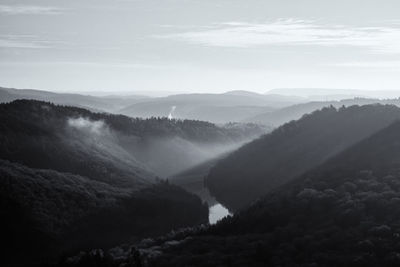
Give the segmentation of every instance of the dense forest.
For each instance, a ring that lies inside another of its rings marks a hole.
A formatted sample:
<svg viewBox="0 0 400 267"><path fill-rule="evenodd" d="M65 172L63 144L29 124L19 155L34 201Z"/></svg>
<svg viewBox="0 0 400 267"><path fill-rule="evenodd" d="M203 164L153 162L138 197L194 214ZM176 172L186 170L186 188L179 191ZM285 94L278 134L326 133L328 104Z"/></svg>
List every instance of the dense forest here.
<svg viewBox="0 0 400 267"><path fill-rule="evenodd" d="M296 0L78 0L0 0L0 267L400 267L400 0L342 0L338 1Z"/></svg>
<svg viewBox="0 0 400 267"><path fill-rule="evenodd" d="M400 118L400 109L394 105L371 105L344 107L337 109L333 107L324 108L304 116L299 120L288 123L238 149L225 158L219 161L211 170L205 181L207 186L215 197L228 208L235 211L248 205L259 197L281 185L282 185L311 168L323 162L332 156L390 124Z"/></svg>
<svg viewBox="0 0 400 267"><path fill-rule="evenodd" d="M265 130L251 124L230 124L219 126L206 122L183 120L169 120L165 118L137 119L124 116L93 112L80 108L55 105L47 102L28 100L17 100L10 103L0 105L0 176L2 180L0 187L0 204L2 208L2 232L4 244L9 244L1 257L4 262L16 264L39 261L45 258L51 259L60 254L95 247L105 248L134 239L163 234L174 229L208 222L208 207L197 197L176 186L161 181L162 177L157 177L151 167L156 163L146 162L141 155L147 144L162 140L183 140L184 144L191 144L164 151L175 161L174 154L185 153L191 147L209 142L211 146L240 143L250 136L261 134Z"/></svg>
<svg viewBox="0 0 400 267"><path fill-rule="evenodd" d="M251 140L266 130L254 124L230 124L219 126L207 122L184 120L170 120L163 118L140 119L104 113L94 113L84 109L74 107L60 106L45 102L28 100L18 100L7 104L0 104L0 158L21 162L29 167L54 169L62 172L66 171L87 176L100 181L109 181L123 185L130 183L144 183L148 180L154 180L156 175L164 177L195 165L219 153L223 153L236 147L247 140Z"/></svg>
<svg viewBox="0 0 400 267"><path fill-rule="evenodd" d="M225 219L213 226L193 228L130 246L117 247L96 258L109 266L114 266L134 260L145 266L333 266L398 266L400 262L398 251L400 242L400 213L398 208L400 199L400 149L399 145L400 123L396 122L388 127L343 151L320 165L308 171L266 195L247 209ZM93 262L95 251L90 254L83 254L70 260L69 266L82 262Z"/></svg>
<svg viewBox="0 0 400 267"><path fill-rule="evenodd" d="M103 113L96 113L80 108L55 105L47 102L28 100L18 100L7 104L0 104L0 203L2 219L0 226L3 244L7 244L7 249L2 250L1 263L16 265L47 263L52 266L266 266L397 266L400 262L397 251L400 240L400 215L398 208L400 197L400 150L398 138L400 134L400 109L392 105L373 105L324 108L290 122L246 144L248 140L261 134L267 130L253 124L235 124L217 125L207 122L161 118L141 119ZM214 225L208 225L208 206L198 197L173 184L178 184L212 202L216 202L203 187L203 181L217 200L236 212ZM204 146L212 151L213 157L181 170L169 163L182 161L178 154L191 150L182 157L201 152ZM177 174L169 175L171 183L157 176L157 166L173 166ZM215 149L218 145L225 149Z"/></svg>
<svg viewBox="0 0 400 267"><path fill-rule="evenodd" d="M65 253L75 253L81 249L86 250L94 247L105 248L135 239L163 234L173 229L208 222L208 208L199 198L177 187L164 182L157 183L139 190L128 188L115 187L102 182L98 182L83 176L49 170L32 169L16 163L0 160L0 175L2 182L0 186L1 232L3 246L1 262L11 264L29 264L51 260Z"/></svg>

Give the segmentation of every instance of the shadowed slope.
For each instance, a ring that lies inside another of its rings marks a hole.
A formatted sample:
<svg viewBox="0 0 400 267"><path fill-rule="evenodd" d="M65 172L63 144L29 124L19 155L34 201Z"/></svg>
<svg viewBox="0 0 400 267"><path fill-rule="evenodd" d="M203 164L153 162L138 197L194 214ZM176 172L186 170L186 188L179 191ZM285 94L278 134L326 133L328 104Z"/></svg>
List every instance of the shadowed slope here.
<svg viewBox="0 0 400 267"><path fill-rule="evenodd" d="M400 118L400 109L394 106L372 105L365 106L354 106L337 110L333 107L320 110L305 116L299 120L283 125L272 132L242 147L221 161L211 169L210 173L206 180L207 186L218 201L233 210L237 210L249 204L264 194L287 182L306 171L316 166L332 156L385 127Z"/></svg>

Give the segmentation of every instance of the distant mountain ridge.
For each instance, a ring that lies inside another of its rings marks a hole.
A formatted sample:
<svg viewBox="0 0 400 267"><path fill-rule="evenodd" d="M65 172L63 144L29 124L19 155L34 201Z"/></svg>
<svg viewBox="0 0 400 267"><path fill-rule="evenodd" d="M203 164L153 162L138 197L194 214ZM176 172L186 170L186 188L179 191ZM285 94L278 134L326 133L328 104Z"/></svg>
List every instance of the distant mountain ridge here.
<svg viewBox="0 0 400 267"><path fill-rule="evenodd" d="M10 102L18 99L35 100L50 102L57 104L75 106L89 109L93 111L101 111L114 112L122 108L122 107L148 99L149 97L139 95L123 96L105 96L101 97L88 95L65 93L58 93L47 91L31 89L17 89L0 87L0 103Z"/></svg>
<svg viewBox="0 0 400 267"><path fill-rule="evenodd" d="M266 95L248 91L229 91L225 93L217 94L204 93L182 94L177 94L160 97L151 97L140 95L115 95L97 96L67 93L59 93L47 91L30 89L17 89L0 87L0 103L5 103L20 99L45 101L63 105L74 106L88 109L95 112L108 112L117 114L120 113L133 117L149 118L152 117L167 117L171 114L171 118L200 120L218 123L239 122L249 117L282 107L304 102L305 98L279 95L276 94Z"/></svg>
<svg viewBox="0 0 400 267"><path fill-rule="evenodd" d="M173 117L208 121L216 123L237 122L253 115L304 101L303 99L296 97L291 97L275 95L264 95L250 92L235 91L219 94L187 94L173 95L166 97L151 99L148 101L135 104L120 110L121 113L129 116L140 117L167 116L173 110Z"/></svg>
<svg viewBox="0 0 400 267"><path fill-rule="evenodd" d="M396 98L400 97L400 90L372 90L350 89L324 88L277 88L270 90L265 94L277 94L291 96L306 97L311 101L315 100L319 101L324 100L338 100L342 99L358 97L365 98L377 98L381 99Z"/></svg>
<svg viewBox="0 0 400 267"><path fill-rule="evenodd" d="M247 118L243 121L247 122L251 122L274 126L279 126L290 121L299 119L306 114L322 108L332 106L336 108L339 108L343 106L361 105L378 104L388 104L393 105L400 106L400 101L398 98L394 99L385 99L363 98L354 98L352 99L345 99L337 101L313 101L305 103L301 103L275 110L258 114L255 116Z"/></svg>

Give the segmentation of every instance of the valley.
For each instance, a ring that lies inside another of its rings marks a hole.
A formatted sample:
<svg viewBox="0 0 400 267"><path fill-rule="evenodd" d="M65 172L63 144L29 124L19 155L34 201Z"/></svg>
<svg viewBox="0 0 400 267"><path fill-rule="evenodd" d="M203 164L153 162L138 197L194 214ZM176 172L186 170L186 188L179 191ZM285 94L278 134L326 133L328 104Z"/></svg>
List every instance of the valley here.
<svg viewBox="0 0 400 267"><path fill-rule="evenodd" d="M277 120L216 123L206 121L176 118L175 110L166 117L136 117L37 100L17 99L0 104L0 173L2 180L0 191L0 202L2 213L8 220L2 222L2 234L9 245L2 259L5 264L42 264L45 260L56 266L84 266L95 260L107 266L117 266L133 260L149 266L184 266L226 265L234 259L236 264L253 266L261 262L282 264L277 255L288 255L287 262L328 264L353 262L356 254L360 263L366 263L365 257L354 243L350 243L352 255L337 258L328 251L337 251L344 237L364 242L360 236L364 233L374 245L369 248L374 254L378 246L389 246L395 242L388 233L397 233L395 206L398 192L396 182L398 163L397 137L400 115L397 100L354 99L327 102L310 102L278 107L268 113L260 113L260 118L267 115ZM384 255L373 254L373 263L397 262L389 248ZM318 246L323 256L300 257L303 242L312 242L303 248L308 254ZM319 235L313 232L314 227L329 239L317 242ZM230 108L241 110L241 103L237 102ZM341 236L333 244L331 240L333 235ZM204 255L198 251L209 250L213 253ZM273 247L279 238L282 246ZM243 91L232 94L243 97ZM307 241L299 235L309 235ZM371 205L370 198L379 202ZM287 243L295 242L293 248Z"/></svg>

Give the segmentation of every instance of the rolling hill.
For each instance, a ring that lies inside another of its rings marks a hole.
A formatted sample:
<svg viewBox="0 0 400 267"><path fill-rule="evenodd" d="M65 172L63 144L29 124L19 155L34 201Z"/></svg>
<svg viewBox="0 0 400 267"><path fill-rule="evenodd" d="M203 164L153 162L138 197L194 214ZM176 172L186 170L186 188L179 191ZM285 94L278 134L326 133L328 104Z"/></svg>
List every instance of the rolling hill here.
<svg viewBox="0 0 400 267"><path fill-rule="evenodd" d="M294 96L307 98L311 101L332 100L338 100L352 98L356 97L357 98L377 98L381 99L390 98L396 98L400 97L400 93L396 90L368 90L352 89L318 88L278 88L270 90L265 94L277 94L289 96Z"/></svg>
<svg viewBox="0 0 400 267"><path fill-rule="evenodd" d="M80 175L115 186L142 187L154 182L156 177L152 172L130 155L121 147L117 143L113 133L103 121L94 118L95 114L80 108L58 106L45 102L29 100L17 100L8 104L0 104L0 159L21 163L32 168L50 169L62 172L67 172Z"/></svg>
<svg viewBox="0 0 400 267"><path fill-rule="evenodd" d="M20 162L30 167L37 168L46 168L88 176L94 179L103 181L107 180L122 185L133 181L142 182L147 179L154 180L154 173L163 178L196 165L217 155L238 146L242 143L263 133L265 129L253 124L230 124L220 127L207 122L170 120L166 118L135 119L124 116L101 113L94 113L84 109L73 107L59 106L45 102L29 100L19 100L6 104L0 104L0 148L0 158Z"/></svg>
<svg viewBox="0 0 400 267"><path fill-rule="evenodd" d="M94 111L100 111L115 112L122 108L135 103L147 100L150 98L148 97L139 95L123 96L107 96L101 97L86 95L67 93L57 93L43 90L25 89L17 89L0 87L0 103L5 103L20 99L44 101L62 105L67 105L85 108Z"/></svg>
<svg viewBox="0 0 400 267"><path fill-rule="evenodd" d="M259 197L288 182L299 175L323 162L332 156L344 150L355 143L371 135L400 118L400 110L397 106L385 105L365 105L336 109L332 107L316 111L303 117L299 120L288 123L236 150L212 168L206 180L206 185L217 200L230 209L236 211L248 205Z"/></svg>
<svg viewBox="0 0 400 267"><path fill-rule="evenodd" d="M121 113L129 116L138 117L166 116L170 115L175 118L182 119L187 119L202 120L217 123L237 122L260 113L273 110L273 109L290 105L304 101L303 99L294 97L275 95L263 95L250 92L235 91L219 94L187 94L173 95L166 97L151 99L148 101L135 104L120 110Z"/></svg>
<svg viewBox="0 0 400 267"><path fill-rule="evenodd" d="M245 122L250 122L273 126L277 127L292 120L296 120L301 118L304 115L325 107L334 106L332 107L339 108L343 106L347 107L354 105L385 104L389 104L399 106L400 104L399 99L388 99L380 100L382 99L364 98L354 98L352 99L345 99L337 101L313 101L305 103L301 103L275 110L261 113L243 120Z"/></svg>

